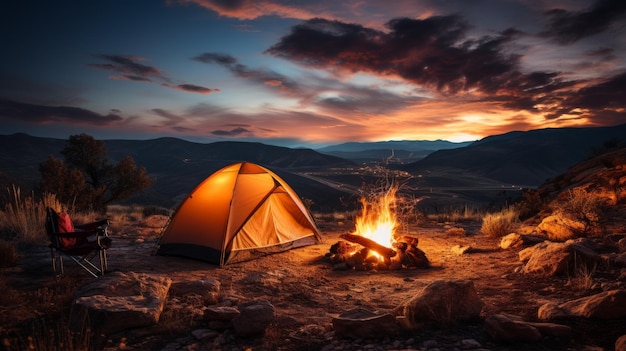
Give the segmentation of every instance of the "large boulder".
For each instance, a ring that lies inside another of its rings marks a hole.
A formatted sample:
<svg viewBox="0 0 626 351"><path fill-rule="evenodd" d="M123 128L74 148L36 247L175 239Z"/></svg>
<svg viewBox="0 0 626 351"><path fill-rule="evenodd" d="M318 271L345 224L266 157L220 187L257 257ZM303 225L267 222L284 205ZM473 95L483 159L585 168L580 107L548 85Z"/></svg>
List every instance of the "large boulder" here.
<svg viewBox="0 0 626 351"><path fill-rule="evenodd" d="M591 240L582 238L581 239L569 240L563 243L559 242L544 242L525 249L519 252L519 259L525 263L521 270L522 273L530 273L548 276L553 276L573 271L583 266L589 269L593 269L602 262L602 257L592 249L595 245Z"/></svg>
<svg viewBox="0 0 626 351"><path fill-rule="evenodd" d="M541 306L538 311L538 318L541 320L551 320L563 318L580 317L595 319L619 319L626 318L626 290L620 289L606 291L590 296L566 302L558 305L549 303Z"/></svg>
<svg viewBox="0 0 626 351"><path fill-rule="evenodd" d="M378 314L363 308L357 308L345 312L332 319L333 328L336 334L343 337L348 337L358 339L376 338L390 336L398 333L399 329L399 325L396 317L388 313Z"/></svg>
<svg viewBox="0 0 626 351"><path fill-rule="evenodd" d="M167 277L145 274L114 272L89 281L76 291L71 309L69 326L73 330L80 330L89 326L94 332L107 335L133 328L152 326L158 322L171 284L171 279Z"/></svg>
<svg viewBox="0 0 626 351"><path fill-rule="evenodd" d="M427 285L422 291L401 306L400 309L408 324L412 328L420 328L427 324L433 323L441 325L453 324L454 322L478 319L484 305L483 301L479 298L475 289L473 282L468 280L440 280Z"/></svg>
<svg viewBox="0 0 626 351"><path fill-rule="evenodd" d="M585 224L583 223L558 214L553 214L543 219L541 223L537 227L537 231L543 234L551 241L565 241L579 237L585 232Z"/></svg>

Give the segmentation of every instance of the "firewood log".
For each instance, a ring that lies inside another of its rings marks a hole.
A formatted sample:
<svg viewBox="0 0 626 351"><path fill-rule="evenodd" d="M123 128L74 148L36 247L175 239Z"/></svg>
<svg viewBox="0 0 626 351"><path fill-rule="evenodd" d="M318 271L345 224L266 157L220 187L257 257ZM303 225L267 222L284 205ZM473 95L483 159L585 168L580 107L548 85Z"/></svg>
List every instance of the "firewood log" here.
<svg viewBox="0 0 626 351"><path fill-rule="evenodd" d="M420 268L426 268L430 266L430 263L424 252L418 248L414 248L416 249L413 251L407 251L406 253L407 259L408 257L410 261L410 265L406 265L411 267Z"/></svg>
<svg viewBox="0 0 626 351"><path fill-rule="evenodd" d="M340 237L345 240L355 243L359 244L371 250L376 252L382 256L387 257L394 257L397 253L392 249L379 244L374 241L362 236L354 234L347 233L345 234L341 234Z"/></svg>
<svg viewBox="0 0 626 351"><path fill-rule="evenodd" d="M416 237L407 235L403 235L398 241L406 243L413 246L418 246L419 239Z"/></svg>

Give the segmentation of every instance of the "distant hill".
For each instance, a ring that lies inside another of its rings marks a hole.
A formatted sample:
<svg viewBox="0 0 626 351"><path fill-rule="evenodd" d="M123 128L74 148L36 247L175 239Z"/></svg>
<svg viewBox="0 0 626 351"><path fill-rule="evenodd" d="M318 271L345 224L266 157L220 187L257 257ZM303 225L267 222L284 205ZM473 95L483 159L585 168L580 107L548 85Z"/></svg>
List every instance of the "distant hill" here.
<svg viewBox="0 0 626 351"><path fill-rule="evenodd" d="M410 163L422 159L434 151L448 149L463 147L471 144L471 142L463 142L457 143L441 140L430 141L424 140L414 141L405 140L401 141L365 142L351 142L328 146L323 148L315 149L321 153L339 157L357 162L379 162L383 160L387 160L391 163Z"/></svg>
<svg viewBox="0 0 626 351"><path fill-rule="evenodd" d="M161 138L149 140L104 140L109 160L116 161L130 155L138 166L144 166L150 175L158 180L156 184L134 200L143 203L165 206L170 206L181 199L203 180L217 170L231 163L246 161L259 164L279 173L296 191L300 197L311 199L319 207L328 206L339 197L341 193L331 188L306 178L298 176L293 173L309 170L317 170L336 167L352 167L353 163L337 157L322 154L310 149L293 149L256 143L236 142L225 142L202 144L174 138ZM0 171L6 176L2 183L19 185L25 190L30 190L39 180L38 166L51 155L61 159L60 151L65 147L67 141L62 139L43 138L30 136L26 134L0 135Z"/></svg>
<svg viewBox="0 0 626 351"><path fill-rule="evenodd" d="M499 181L509 184L534 187L565 171L574 164L590 156L595 152L613 144L619 145L626 144L626 124L609 127L543 129L522 132L513 132L487 137L462 148L436 151L421 160L405 166L402 169L413 174L419 174L439 169L453 169Z"/></svg>

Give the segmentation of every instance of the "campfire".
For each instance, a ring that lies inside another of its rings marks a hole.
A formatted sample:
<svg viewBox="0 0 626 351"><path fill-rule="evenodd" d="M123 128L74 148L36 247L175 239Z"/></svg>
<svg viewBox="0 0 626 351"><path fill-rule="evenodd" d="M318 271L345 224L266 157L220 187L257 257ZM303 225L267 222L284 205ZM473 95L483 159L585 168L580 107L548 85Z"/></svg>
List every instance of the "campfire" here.
<svg viewBox="0 0 626 351"><path fill-rule="evenodd" d="M396 270L406 268L424 268L429 266L429 262L424 252L418 248L418 238L410 235L399 235L395 232L398 226L396 193L398 189L392 186L371 199L365 197L361 198L362 211L356 219L354 232L340 235L341 240L331 246L328 256L335 269L375 270Z"/></svg>

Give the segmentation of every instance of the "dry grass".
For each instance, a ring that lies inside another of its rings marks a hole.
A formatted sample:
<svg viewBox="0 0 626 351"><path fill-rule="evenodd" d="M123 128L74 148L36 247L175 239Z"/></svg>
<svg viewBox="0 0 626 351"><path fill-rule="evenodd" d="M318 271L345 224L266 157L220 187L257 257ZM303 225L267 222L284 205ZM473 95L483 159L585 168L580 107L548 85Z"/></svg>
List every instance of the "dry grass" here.
<svg viewBox="0 0 626 351"><path fill-rule="evenodd" d="M46 217L46 207L49 206L59 210L61 206L54 194L43 194L42 199L37 200L33 194L27 195L23 195L19 187L14 186L8 189L10 200L4 211L0 212L0 233L4 239L14 240L24 243L38 243L47 240L44 228Z"/></svg>
<svg viewBox="0 0 626 351"><path fill-rule="evenodd" d="M463 237L467 235L466 230L463 228L458 227L454 227L449 229L446 231L446 234L452 236L456 236Z"/></svg>
<svg viewBox="0 0 626 351"><path fill-rule="evenodd" d="M596 265L590 266L586 264L578 264L574 270L573 275L568 278L566 285L574 288L580 291L586 291L591 290L595 283L594 275L597 269Z"/></svg>
<svg viewBox="0 0 626 351"><path fill-rule="evenodd" d="M484 216L482 221L481 232L489 237L496 238L502 237L515 231L519 225L519 216L517 210L511 207L508 207L496 213L490 213Z"/></svg>
<svg viewBox="0 0 626 351"><path fill-rule="evenodd" d="M434 221L446 223L448 222L459 223L481 220L484 216L484 212L478 209L469 206L465 206L462 208L451 209L440 213L430 214L428 216L429 219Z"/></svg>
<svg viewBox="0 0 626 351"><path fill-rule="evenodd" d="M57 280L52 280L35 289L19 290L12 288L0 275L0 290L4 291L0 296L0 307L11 306L11 314L7 313L0 317L0 325L10 325L22 321L20 331L4 335L3 344L5 350L22 350L65 351L76 350L91 350L90 341L92 337L90 330L85 330L74 332L69 329L66 318L68 314L75 287L79 282L74 278L64 278Z"/></svg>

